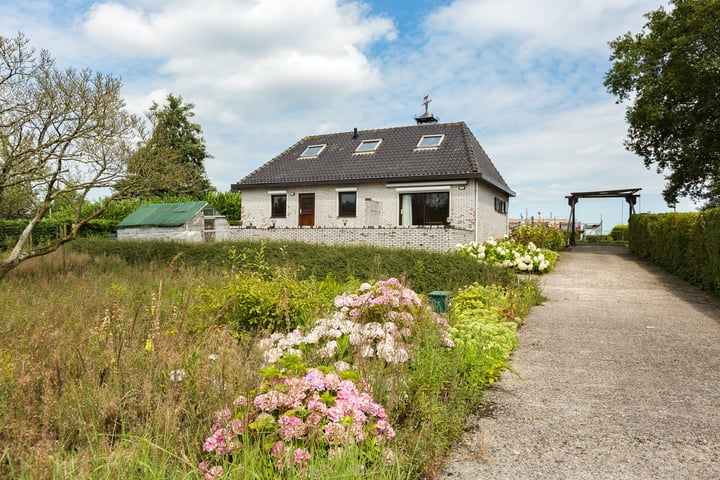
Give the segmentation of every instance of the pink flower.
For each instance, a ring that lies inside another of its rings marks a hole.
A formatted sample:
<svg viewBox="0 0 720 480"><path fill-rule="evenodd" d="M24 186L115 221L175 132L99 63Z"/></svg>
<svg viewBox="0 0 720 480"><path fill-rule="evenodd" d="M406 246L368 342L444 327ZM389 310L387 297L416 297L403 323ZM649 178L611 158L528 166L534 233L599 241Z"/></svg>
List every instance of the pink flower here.
<svg viewBox="0 0 720 480"><path fill-rule="evenodd" d="M236 398L233 402L233 405L237 407L242 407L246 405L247 405L247 398L244 396L240 395L240 396Z"/></svg>
<svg viewBox="0 0 720 480"><path fill-rule="evenodd" d="M284 440L288 441L292 439L299 439L303 437L305 429L302 421L299 417L292 415L282 415L278 420L280 427L279 433L281 437Z"/></svg>
<svg viewBox="0 0 720 480"><path fill-rule="evenodd" d="M347 432L345 428L340 423L331 422L326 425L324 431L325 437L330 443L343 444L347 441Z"/></svg>
<svg viewBox="0 0 720 480"><path fill-rule="evenodd" d="M341 422L345 416L345 412L343 408L337 405L335 405L327 409L326 416L333 422Z"/></svg>
<svg viewBox="0 0 720 480"><path fill-rule="evenodd" d="M205 476L204 476L206 480L213 480L217 479L221 477L223 473L223 467L221 466L213 466L206 472Z"/></svg>
<svg viewBox="0 0 720 480"><path fill-rule="evenodd" d="M277 458L282 456L285 450L285 446L284 442L280 441L277 441L272 447L270 452L272 456Z"/></svg>
<svg viewBox="0 0 720 480"><path fill-rule="evenodd" d="M393 450L389 448L385 448L384 451L386 460L386 464L389 465L393 463L395 458Z"/></svg>
<svg viewBox="0 0 720 480"><path fill-rule="evenodd" d="M208 437L205 442L202 449L206 452L216 451L220 456L227 452L226 439L226 434L227 432L225 428L218 428L213 432L212 436Z"/></svg>
<svg viewBox="0 0 720 480"><path fill-rule="evenodd" d="M307 465L310 459L310 455L309 451L303 448L297 448L293 453L294 460L294 464L299 467L303 467Z"/></svg>

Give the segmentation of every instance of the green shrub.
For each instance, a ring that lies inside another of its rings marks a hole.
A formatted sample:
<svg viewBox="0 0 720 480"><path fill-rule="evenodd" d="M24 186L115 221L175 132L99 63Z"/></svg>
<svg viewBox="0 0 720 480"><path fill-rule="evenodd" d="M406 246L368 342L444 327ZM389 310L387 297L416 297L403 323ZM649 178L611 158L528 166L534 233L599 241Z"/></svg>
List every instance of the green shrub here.
<svg viewBox="0 0 720 480"><path fill-rule="evenodd" d="M610 235L614 241L627 241L629 237L628 230L628 225L617 225L611 230Z"/></svg>
<svg viewBox="0 0 720 480"><path fill-rule="evenodd" d="M414 290L420 293L426 293L436 290L453 291L471 283L509 285L516 283L516 276L505 268L487 264L480 264L474 259L456 254L432 252L414 249L394 249L366 246L329 246L296 242L226 242L191 244L161 241L113 241L96 238L75 240L70 246L72 250L98 257L109 255L120 257L132 265L146 265L150 263L169 264L173 259L188 266L214 270L223 268L228 260L227 249L239 251L258 251L262 248L264 261L271 267L296 267L301 264L302 268L295 271L298 279L325 278L330 274L341 283L356 279L372 280L383 278L401 278Z"/></svg>
<svg viewBox="0 0 720 480"><path fill-rule="evenodd" d="M565 234L567 233L557 227L553 227L542 225L521 224L512 228L510 236L519 243L526 245L532 242L538 248L556 251L560 251L564 249L566 244Z"/></svg>
<svg viewBox="0 0 720 480"><path fill-rule="evenodd" d="M612 243L614 240L611 235L586 235L582 241L588 243Z"/></svg>
<svg viewBox="0 0 720 480"><path fill-rule="evenodd" d="M720 207L696 213L641 214L631 216L629 234L630 238L629 245L631 252L636 256L662 267L671 273L700 287L711 294L720 297Z"/></svg>

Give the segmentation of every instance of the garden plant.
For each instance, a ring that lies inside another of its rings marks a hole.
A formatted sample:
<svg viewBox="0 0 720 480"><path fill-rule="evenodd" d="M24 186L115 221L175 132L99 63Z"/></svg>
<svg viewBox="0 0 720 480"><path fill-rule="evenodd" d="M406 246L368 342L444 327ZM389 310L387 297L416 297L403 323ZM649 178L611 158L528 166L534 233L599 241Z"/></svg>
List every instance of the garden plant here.
<svg viewBox="0 0 720 480"><path fill-rule="evenodd" d="M263 245L234 245L213 261L194 262L189 249L164 260L162 244L154 254L148 245L128 245L145 257L132 262L109 254L97 253L61 252L20 265L0 286L0 335L5 339L0 348L0 478L374 478L405 479L435 476L463 429L466 416L481 403L483 388L509 367L508 356L516 341L515 329L531 306L541 300L533 280L507 276L502 268L472 263L494 282L474 285L473 274L463 279L468 289L446 285L434 272L435 265L459 265L458 255L419 253L415 260L401 252L408 272L416 272L420 258L425 266L419 282L454 291L450 311L442 318L428 307L427 297L402 275L392 276L393 261L372 261L375 276L359 280L342 269L318 279L308 274L313 256L308 256L299 264ZM271 293L272 304L258 309L260 321L250 322L231 286L252 277L249 288ZM318 259L330 255L331 247L316 247ZM120 242L106 241L108 253ZM396 250L376 254L397 255Z"/></svg>

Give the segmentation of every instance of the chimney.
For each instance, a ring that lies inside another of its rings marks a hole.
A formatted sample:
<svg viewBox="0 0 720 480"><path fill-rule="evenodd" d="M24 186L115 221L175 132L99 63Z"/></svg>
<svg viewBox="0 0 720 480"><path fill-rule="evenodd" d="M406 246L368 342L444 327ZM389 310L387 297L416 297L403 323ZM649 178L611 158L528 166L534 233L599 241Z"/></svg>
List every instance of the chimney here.
<svg viewBox="0 0 720 480"><path fill-rule="evenodd" d="M358 137L358 130L356 126L354 129L354 132L352 137L353 139L357 139Z"/></svg>

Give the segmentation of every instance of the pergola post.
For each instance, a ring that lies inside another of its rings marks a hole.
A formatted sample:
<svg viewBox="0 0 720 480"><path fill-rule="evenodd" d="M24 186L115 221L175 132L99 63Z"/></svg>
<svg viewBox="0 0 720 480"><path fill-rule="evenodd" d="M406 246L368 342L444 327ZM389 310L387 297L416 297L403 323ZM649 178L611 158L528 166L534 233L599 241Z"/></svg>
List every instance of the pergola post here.
<svg viewBox="0 0 720 480"><path fill-rule="evenodd" d="M570 246L575 246L576 223L575 206L580 198L624 198L629 206L629 216L635 215L635 205L640 195L638 193L642 188L631 188L633 189L610 190L604 191L582 192L574 192L567 196L569 206L571 207L570 218L571 227Z"/></svg>

